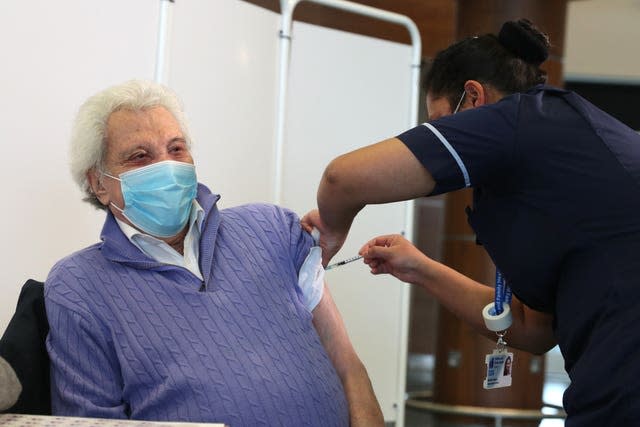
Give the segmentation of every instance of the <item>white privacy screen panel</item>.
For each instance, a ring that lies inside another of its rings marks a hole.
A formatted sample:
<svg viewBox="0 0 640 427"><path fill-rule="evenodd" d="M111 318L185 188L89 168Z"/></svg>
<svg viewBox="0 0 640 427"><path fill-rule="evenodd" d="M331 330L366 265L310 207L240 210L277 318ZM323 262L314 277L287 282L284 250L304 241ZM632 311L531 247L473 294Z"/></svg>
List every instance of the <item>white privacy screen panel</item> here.
<svg viewBox="0 0 640 427"><path fill-rule="evenodd" d="M159 0L116 0L106 1L67 0L60 2L41 0L4 1L0 15L0 36L3 59L0 74L0 126L4 159L0 174L4 189L0 222L4 225L0 275L0 329L4 330L13 314L21 286L29 278L43 281L54 262L76 250L98 241L104 214L81 200L83 196L72 181L69 171L68 148L71 124L77 109L87 97L108 86L133 78L153 79Z"/></svg>
<svg viewBox="0 0 640 427"><path fill-rule="evenodd" d="M286 115L283 170L283 204L302 214L315 206L316 190L323 171L331 159L343 153L394 136L408 127L410 110L411 50L410 46L301 23L294 23ZM404 353L401 349L407 345L402 325L408 315L405 311L406 285L391 277L373 277L362 262L358 261L327 272L326 278L346 323L349 334L370 375L386 420L396 420L398 405L403 405L404 368L405 360L398 360ZM406 203L368 206L357 216L346 243L333 261L353 257L366 241L380 234L399 233L404 230Z"/></svg>
<svg viewBox="0 0 640 427"><path fill-rule="evenodd" d="M237 0L189 0L175 3L172 20L173 24L170 46L169 84L179 93L184 102L194 143L194 152L199 180L221 195L220 206L227 207L250 202L269 202L270 198L275 107L275 89L277 49L278 15L259 7Z"/></svg>

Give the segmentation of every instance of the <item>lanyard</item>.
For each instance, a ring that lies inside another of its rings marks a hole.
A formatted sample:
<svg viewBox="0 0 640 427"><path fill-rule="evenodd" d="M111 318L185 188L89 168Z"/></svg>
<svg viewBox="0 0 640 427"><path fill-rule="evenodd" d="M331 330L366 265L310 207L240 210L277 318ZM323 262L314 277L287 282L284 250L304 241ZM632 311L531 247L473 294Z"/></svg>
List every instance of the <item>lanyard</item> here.
<svg viewBox="0 0 640 427"><path fill-rule="evenodd" d="M483 318L488 329L496 332L505 331L508 329L512 322L512 315L510 307L512 296L512 292L506 281L500 271L496 270L495 296L494 301L487 304L482 311Z"/></svg>
<svg viewBox="0 0 640 427"><path fill-rule="evenodd" d="M496 268L495 298L493 302L486 305L482 312L485 323L488 329L496 332L498 338L495 350L491 353L485 356L485 362L487 365L487 374L482 386L486 389L491 389L510 386L512 382L511 368L515 355L507 350L507 343L503 338L512 322L512 316L510 307L512 296L512 292L500 271Z"/></svg>
<svg viewBox="0 0 640 427"><path fill-rule="evenodd" d="M506 282L501 272L496 268L495 290L494 307L495 315L500 315L503 311L503 305L506 304L510 305L512 298L512 291Z"/></svg>

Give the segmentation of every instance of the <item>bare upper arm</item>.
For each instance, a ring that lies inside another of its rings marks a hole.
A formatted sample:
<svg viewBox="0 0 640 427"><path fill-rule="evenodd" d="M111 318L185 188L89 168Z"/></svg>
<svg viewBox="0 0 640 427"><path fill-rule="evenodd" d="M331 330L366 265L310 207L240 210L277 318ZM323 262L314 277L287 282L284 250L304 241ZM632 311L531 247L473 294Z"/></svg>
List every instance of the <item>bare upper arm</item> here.
<svg viewBox="0 0 640 427"><path fill-rule="evenodd" d="M313 324L324 345L325 341L329 341L329 345L332 346L339 342L344 340L349 341L345 326L341 316L329 290L325 282L322 296L316 307L312 310L313 318Z"/></svg>
<svg viewBox="0 0 640 427"><path fill-rule="evenodd" d="M517 348L536 354L542 354L548 351L557 344L553 330L553 315L534 310L530 308L515 298L514 297L512 308L514 317L514 327L518 329L511 335L510 344ZM518 322L517 326L515 322Z"/></svg>
<svg viewBox="0 0 640 427"><path fill-rule="evenodd" d="M378 143L364 147L340 156L335 159L327 166L323 178L324 183L333 191L337 190L363 204L378 203L384 203L410 199L430 194L434 187L435 183L430 173L398 138L391 138Z"/></svg>
<svg viewBox="0 0 640 427"><path fill-rule="evenodd" d="M312 312L313 316L313 323L320 338L321 342L334 364L334 366L338 372L348 369L348 364L354 360L357 356L349 338L347 331L342 318L325 282L323 295L320 301Z"/></svg>

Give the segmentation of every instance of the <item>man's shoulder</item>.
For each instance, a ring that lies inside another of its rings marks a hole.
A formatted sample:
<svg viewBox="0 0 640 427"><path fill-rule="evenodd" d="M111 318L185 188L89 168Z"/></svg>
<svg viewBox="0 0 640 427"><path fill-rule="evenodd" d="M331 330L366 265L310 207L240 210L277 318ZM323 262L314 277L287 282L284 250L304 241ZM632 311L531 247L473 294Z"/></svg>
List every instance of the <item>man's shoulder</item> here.
<svg viewBox="0 0 640 427"><path fill-rule="evenodd" d="M223 218L249 218L276 221L281 221L289 223L293 220L299 221L298 217L292 210L277 205L266 203L250 203L222 209L220 212Z"/></svg>
<svg viewBox="0 0 640 427"><path fill-rule="evenodd" d="M221 212L220 229L233 230L236 236L240 235L239 231L246 230L248 236L257 237L265 241L278 242L286 246L293 242L297 245L308 246L313 245L313 240L308 233L303 232L298 215L291 210L277 205L265 203L252 203L223 209ZM308 243L305 239L304 235L308 235Z"/></svg>
<svg viewBox="0 0 640 427"><path fill-rule="evenodd" d="M56 262L50 271L46 280L46 284L45 288L48 290L61 284L79 280L83 274L86 274L87 268L94 268L102 257L100 251L101 243L97 243L77 251L63 258Z"/></svg>
<svg viewBox="0 0 640 427"><path fill-rule="evenodd" d="M71 265L80 262L84 262L88 260L96 258L100 253L100 249L102 245L102 241L91 245L82 249L76 251L64 257L58 261L55 265Z"/></svg>

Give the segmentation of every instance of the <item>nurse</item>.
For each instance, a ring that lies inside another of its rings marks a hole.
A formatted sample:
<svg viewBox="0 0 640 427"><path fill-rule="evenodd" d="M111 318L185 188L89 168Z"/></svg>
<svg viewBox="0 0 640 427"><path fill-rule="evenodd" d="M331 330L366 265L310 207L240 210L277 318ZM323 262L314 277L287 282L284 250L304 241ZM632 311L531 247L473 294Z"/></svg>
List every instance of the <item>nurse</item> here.
<svg viewBox="0 0 640 427"><path fill-rule="evenodd" d="M511 309L514 321L509 329L509 345L540 355L559 343L572 384L563 396L568 426L637 425L640 415L640 311L640 135L574 93L543 85L547 78L539 66L548 56L549 40L527 20L505 23L498 36L490 34L461 40L438 54L428 72L425 83L429 121L397 136L337 157L327 166L318 190L318 209L303 217L304 226L319 228L325 265L342 246L355 216L365 205L399 201L472 187L474 191L473 207L467 209L468 221L514 293ZM494 290L430 259L399 235L376 236L360 249L373 274L389 274L428 291L452 312L493 339L496 335L486 328L481 310L494 300Z"/></svg>

